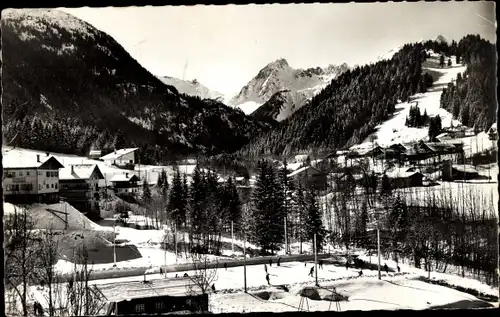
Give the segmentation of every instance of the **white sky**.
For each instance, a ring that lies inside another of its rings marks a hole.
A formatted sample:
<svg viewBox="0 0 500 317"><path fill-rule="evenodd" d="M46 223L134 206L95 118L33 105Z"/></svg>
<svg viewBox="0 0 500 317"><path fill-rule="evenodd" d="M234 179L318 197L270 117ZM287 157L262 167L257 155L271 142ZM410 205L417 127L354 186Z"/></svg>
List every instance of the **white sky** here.
<svg viewBox="0 0 500 317"><path fill-rule="evenodd" d="M62 9L86 21L115 38L128 52L153 74L183 78L184 65L188 62L185 79L197 79L203 84L226 95L234 95L268 63L281 57L286 58L291 67L302 68L345 63L351 65L368 63L392 49L405 43L431 39L440 34L450 41L459 39L467 34L479 34L492 42L496 42L496 26L485 20L496 23L494 2L434 2L388 3L315 4L196 6L182 6L106 8L68 8Z"/></svg>

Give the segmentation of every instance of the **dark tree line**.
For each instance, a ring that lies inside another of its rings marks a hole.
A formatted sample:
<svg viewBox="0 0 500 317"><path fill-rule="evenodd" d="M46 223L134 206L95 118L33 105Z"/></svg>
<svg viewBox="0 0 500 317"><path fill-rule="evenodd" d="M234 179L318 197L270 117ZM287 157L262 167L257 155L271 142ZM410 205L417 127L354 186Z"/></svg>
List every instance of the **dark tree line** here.
<svg viewBox="0 0 500 317"><path fill-rule="evenodd" d="M497 105L495 93L496 91L496 70L497 62L495 45L483 39L477 35L468 35L461 40L457 45L449 49L450 53L457 56L457 61L461 61L467 68L463 74L459 74L455 82L450 84L444 89L441 98L440 106L452 113L453 117L460 120L464 125L486 131L496 120L496 109Z"/></svg>

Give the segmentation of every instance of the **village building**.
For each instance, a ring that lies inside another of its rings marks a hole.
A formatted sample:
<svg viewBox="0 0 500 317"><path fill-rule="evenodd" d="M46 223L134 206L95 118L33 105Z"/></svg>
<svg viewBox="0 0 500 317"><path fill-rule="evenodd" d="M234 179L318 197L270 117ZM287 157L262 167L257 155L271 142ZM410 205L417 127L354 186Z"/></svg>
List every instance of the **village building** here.
<svg viewBox="0 0 500 317"><path fill-rule="evenodd" d="M100 150L90 150L89 153L88 158L91 159L99 159L102 155L102 151Z"/></svg>
<svg viewBox="0 0 500 317"><path fill-rule="evenodd" d="M315 189L320 190L327 188L327 174L323 172L318 169L311 166L304 166L289 174L288 173L288 177L293 179L294 181L299 182L303 184L308 187L311 187Z"/></svg>
<svg viewBox="0 0 500 317"><path fill-rule="evenodd" d="M208 294L203 294L196 285L188 286L193 283L189 277L152 280L144 282L139 281L104 284L98 285L98 290L103 294L106 299L106 315L141 315L139 314L157 315L178 312L192 313L203 312L208 312Z"/></svg>
<svg viewBox="0 0 500 317"><path fill-rule="evenodd" d="M59 202L59 169L64 167L58 160L47 152L45 156L37 153L36 159L29 157L10 157L4 154L3 165L3 179L4 201L17 204L42 203L49 204Z"/></svg>
<svg viewBox="0 0 500 317"><path fill-rule="evenodd" d="M88 217L93 216L99 216L99 200L102 194L99 185L99 181L104 179L104 176L97 165L93 164L81 164L79 165L71 165L64 168L60 171L60 195L71 205L84 214L88 214ZM99 217L91 217L95 219Z"/></svg>
<svg viewBox="0 0 500 317"><path fill-rule="evenodd" d="M392 188L401 188L422 186L423 184L424 175L418 171L414 168L409 168L406 167L402 168L396 168L391 171L385 172L391 183Z"/></svg>
<svg viewBox="0 0 500 317"><path fill-rule="evenodd" d="M123 196L136 196L140 194L140 189L139 178L135 174L129 173L122 174L116 174L112 177L110 181L112 184L113 190L116 195Z"/></svg>
<svg viewBox="0 0 500 317"><path fill-rule="evenodd" d="M111 166L113 165L122 168L129 169L133 169L136 161L135 157L135 153L139 148L127 148L123 149L120 149L99 158L104 161L106 165Z"/></svg>

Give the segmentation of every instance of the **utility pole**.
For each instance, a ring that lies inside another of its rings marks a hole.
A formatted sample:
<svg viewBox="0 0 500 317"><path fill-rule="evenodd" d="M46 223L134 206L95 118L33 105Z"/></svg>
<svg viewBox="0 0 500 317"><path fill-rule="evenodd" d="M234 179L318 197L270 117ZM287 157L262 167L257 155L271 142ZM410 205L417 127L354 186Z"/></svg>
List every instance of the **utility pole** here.
<svg viewBox="0 0 500 317"><path fill-rule="evenodd" d="M116 223L116 217L113 222L113 256L114 262L113 267L115 267L117 266L116 261L116 229L115 231Z"/></svg>
<svg viewBox="0 0 500 317"><path fill-rule="evenodd" d="M243 245L244 253L244 291L246 294L247 290L247 286L246 269L246 236L244 239L244 247Z"/></svg>
<svg viewBox="0 0 500 317"><path fill-rule="evenodd" d="M289 253L288 252L287 234L287 219L285 214L284 220L284 224L285 240L285 254Z"/></svg>
<svg viewBox="0 0 500 317"><path fill-rule="evenodd" d="M379 222L378 215L377 217L377 243L378 261L378 279L381 280L381 265L380 248L380 237Z"/></svg>
<svg viewBox="0 0 500 317"><path fill-rule="evenodd" d="M317 253L316 236L316 232L314 235L314 244L315 260L315 278L316 286L319 286L318 282L318 278L317 273L318 275L317 264Z"/></svg>
<svg viewBox="0 0 500 317"><path fill-rule="evenodd" d="M233 221L231 221L231 240L232 252L234 255L234 242L233 227Z"/></svg>

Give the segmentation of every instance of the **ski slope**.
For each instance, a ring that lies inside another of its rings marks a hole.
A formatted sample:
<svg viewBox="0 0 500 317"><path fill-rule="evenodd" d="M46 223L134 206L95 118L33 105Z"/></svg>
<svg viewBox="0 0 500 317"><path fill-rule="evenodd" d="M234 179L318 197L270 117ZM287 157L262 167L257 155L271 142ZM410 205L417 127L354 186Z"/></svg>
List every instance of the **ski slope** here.
<svg viewBox="0 0 500 317"><path fill-rule="evenodd" d="M375 136L375 141L379 145L383 147L398 143L408 143L421 140L427 140L428 136L428 127L417 128L405 126L406 117L409 116L409 111L411 106L418 105L422 114L426 111L430 117L438 115L442 118L442 128L453 126L460 126L461 122L452 118L452 114L440 107L440 100L443 88L456 79L457 75L465 71L467 67L455 63L455 56L450 56L452 63L451 67L436 68L435 65L439 65L439 55L431 51L430 53L431 57L422 64L423 72L428 71L439 76L427 92L415 94L411 97L409 102L404 102L396 104L396 110L392 117L376 127L376 132L368 137L360 144L352 148L372 148L372 143L371 138ZM484 144L485 148L488 145Z"/></svg>

